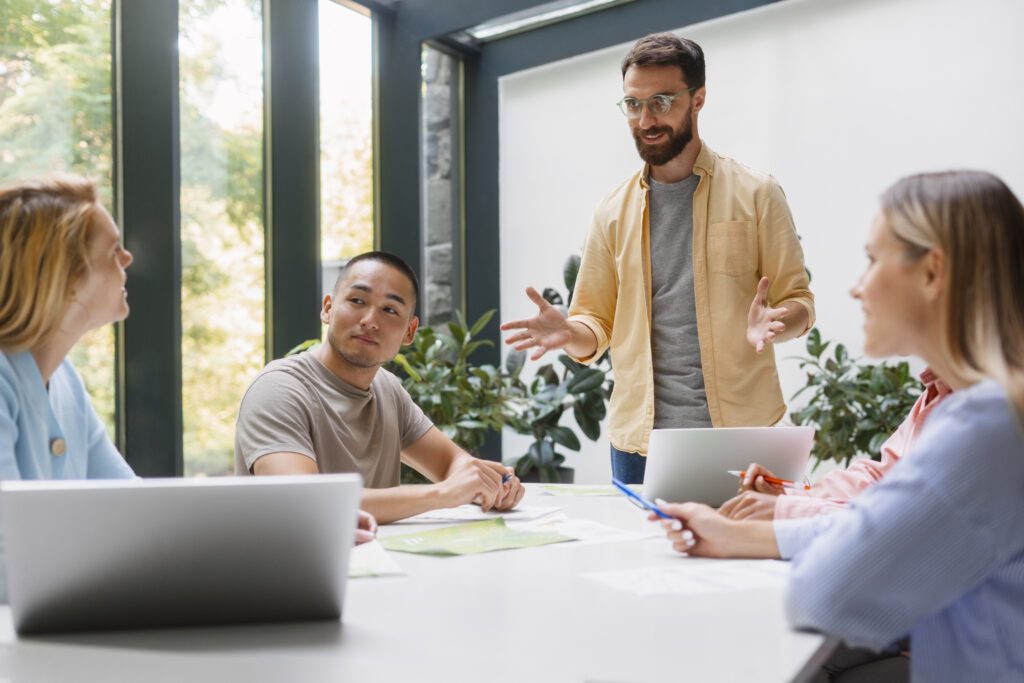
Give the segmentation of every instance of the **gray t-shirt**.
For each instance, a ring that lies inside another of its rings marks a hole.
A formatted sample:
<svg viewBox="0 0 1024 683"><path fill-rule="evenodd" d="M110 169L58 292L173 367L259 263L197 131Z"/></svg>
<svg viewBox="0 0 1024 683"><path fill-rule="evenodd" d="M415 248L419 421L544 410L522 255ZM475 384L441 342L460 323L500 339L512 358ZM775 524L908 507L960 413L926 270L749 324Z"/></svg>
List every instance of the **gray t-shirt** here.
<svg viewBox="0 0 1024 683"><path fill-rule="evenodd" d="M665 184L650 179L650 245L652 268L652 333L651 337L654 375L655 428L687 428L712 426L704 387L694 299L692 248L693 227L692 198L700 178L695 174L677 183Z"/></svg>
<svg viewBox="0 0 1024 683"><path fill-rule="evenodd" d="M340 379L318 360L311 350L295 356L273 361L264 368L243 397L236 426L235 443L235 474L250 474L254 462L261 456L276 452L292 452L306 455L313 459L321 473L360 473L369 488L393 487L400 484L400 451L420 439L433 425L411 398L397 377L381 368L367 392Z"/></svg>

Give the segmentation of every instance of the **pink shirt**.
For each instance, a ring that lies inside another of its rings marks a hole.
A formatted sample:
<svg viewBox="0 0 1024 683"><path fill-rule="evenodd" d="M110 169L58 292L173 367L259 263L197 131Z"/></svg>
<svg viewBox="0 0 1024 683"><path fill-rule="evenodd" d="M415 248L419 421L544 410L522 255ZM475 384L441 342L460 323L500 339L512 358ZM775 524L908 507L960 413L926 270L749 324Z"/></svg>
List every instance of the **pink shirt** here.
<svg viewBox="0 0 1024 683"><path fill-rule="evenodd" d="M844 508L852 498L878 481L903 457L907 456L912 443L920 433L928 416L952 391L950 387L927 368L920 376L925 388L908 415L898 428L881 447L881 462L868 459L857 460L846 469L831 472L808 491L792 491L778 497L775 509L775 519L806 517L829 513Z"/></svg>

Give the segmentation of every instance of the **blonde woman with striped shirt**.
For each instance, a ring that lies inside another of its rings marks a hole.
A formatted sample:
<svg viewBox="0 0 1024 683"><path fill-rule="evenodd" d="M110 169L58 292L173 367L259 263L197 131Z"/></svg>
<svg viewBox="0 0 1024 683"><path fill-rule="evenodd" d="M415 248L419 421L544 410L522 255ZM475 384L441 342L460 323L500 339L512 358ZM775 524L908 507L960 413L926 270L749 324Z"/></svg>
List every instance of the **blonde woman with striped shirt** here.
<svg viewBox="0 0 1024 683"><path fill-rule="evenodd" d="M720 557L779 557L793 561L787 608L793 626L821 631L851 646L881 650L909 635L911 679L923 681L1018 681L1024 679L1024 518L1024 207L1001 180L985 172L962 171L905 177L886 192L866 245L870 264L852 291L865 311L865 351L874 357L910 353L923 359L955 392L934 410L915 446L915 457L899 461L883 480L854 499L849 508L827 516L769 521L733 521L708 508L694 503L665 504L664 510L678 519L664 523L674 549L692 555Z"/></svg>

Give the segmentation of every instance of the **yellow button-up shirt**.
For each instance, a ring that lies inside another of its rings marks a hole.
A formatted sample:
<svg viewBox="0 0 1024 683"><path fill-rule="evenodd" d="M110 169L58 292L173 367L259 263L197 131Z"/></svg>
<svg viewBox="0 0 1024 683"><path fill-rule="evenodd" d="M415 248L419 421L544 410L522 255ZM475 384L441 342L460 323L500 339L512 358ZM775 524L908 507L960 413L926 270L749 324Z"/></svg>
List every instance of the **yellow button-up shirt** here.
<svg viewBox="0 0 1024 683"><path fill-rule="evenodd" d="M793 220L781 188L771 175L758 173L703 146L693 167L700 179L693 197L693 271L696 318L705 388L712 425L719 427L772 425L786 413L772 350L758 355L746 339L748 311L761 276L770 278L769 301L773 307L792 300L808 308L808 330L814 323L814 300ZM593 362L610 346L615 382L609 414L610 443L622 451L646 453L654 418L654 385L651 340L651 263L647 171L646 167L627 180L598 206L586 243L568 317L587 326L598 340L595 353L579 362Z"/></svg>

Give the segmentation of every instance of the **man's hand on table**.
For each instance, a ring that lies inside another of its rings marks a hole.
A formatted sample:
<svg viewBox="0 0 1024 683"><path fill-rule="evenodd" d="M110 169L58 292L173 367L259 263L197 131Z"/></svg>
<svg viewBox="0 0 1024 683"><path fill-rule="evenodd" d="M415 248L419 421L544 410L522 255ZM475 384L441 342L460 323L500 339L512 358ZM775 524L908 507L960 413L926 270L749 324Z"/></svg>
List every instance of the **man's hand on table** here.
<svg viewBox="0 0 1024 683"><path fill-rule="evenodd" d="M357 527L355 537L355 544L358 545L371 541L375 538L378 527L376 519L369 513L363 510L358 511Z"/></svg>
<svg viewBox="0 0 1024 683"><path fill-rule="evenodd" d="M448 476L437 485L441 492L443 507L454 507L468 503L478 504L484 511L512 509L523 497L525 490L512 469L498 463L465 455L454 464Z"/></svg>

